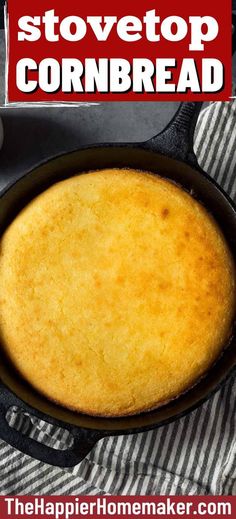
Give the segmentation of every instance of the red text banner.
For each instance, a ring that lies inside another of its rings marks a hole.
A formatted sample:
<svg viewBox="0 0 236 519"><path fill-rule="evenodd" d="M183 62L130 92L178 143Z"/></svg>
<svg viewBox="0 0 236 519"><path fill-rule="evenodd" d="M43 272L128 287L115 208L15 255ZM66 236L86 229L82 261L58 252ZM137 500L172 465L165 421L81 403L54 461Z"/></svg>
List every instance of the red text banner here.
<svg viewBox="0 0 236 519"><path fill-rule="evenodd" d="M182 0L159 1L147 0L143 2L121 0L115 4L102 0L98 3L73 0L69 2L45 0L39 2L8 0L7 8L8 60L8 102L68 102L181 100L228 100L231 94L231 2L226 0L222 10L222 4L213 0L193 2Z"/></svg>
<svg viewBox="0 0 236 519"><path fill-rule="evenodd" d="M0 513L1 519L16 519L29 517L32 519L69 519L83 518L92 519L128 518L133 519L138 518L142 519L151 518L160 518L180 517L184 519L188 518L230 518L234 519L236 516L236 497L216 496L99 496L8 496L0 496Z"/></svg>

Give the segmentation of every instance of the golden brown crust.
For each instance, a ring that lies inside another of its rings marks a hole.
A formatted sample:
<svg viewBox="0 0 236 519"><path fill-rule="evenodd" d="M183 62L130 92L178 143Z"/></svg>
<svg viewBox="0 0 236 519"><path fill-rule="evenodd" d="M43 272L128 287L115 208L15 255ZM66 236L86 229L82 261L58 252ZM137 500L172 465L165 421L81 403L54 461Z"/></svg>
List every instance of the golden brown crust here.
<svg viewBox="0 0 236 519"><path fill-rule="evenodd" d="M5 351L22 376L48 398L64 406L87 414L106 416L123 416L142 412L162 405L188 389L205 373L217 358L229 336L235 313L235 273L232 258L223 237L214 220L199 203L177 186L159 177L131 170L104 170L99 172L83 174L55 184L31 202L17 217L4 234L1 243L0 267L1 273L0 326Z"/></svg>

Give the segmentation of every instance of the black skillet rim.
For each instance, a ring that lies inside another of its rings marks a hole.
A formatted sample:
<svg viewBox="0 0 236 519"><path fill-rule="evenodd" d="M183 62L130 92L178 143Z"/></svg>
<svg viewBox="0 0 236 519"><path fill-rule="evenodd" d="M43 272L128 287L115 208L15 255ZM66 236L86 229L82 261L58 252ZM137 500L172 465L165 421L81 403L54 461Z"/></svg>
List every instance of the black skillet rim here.
<svg viewBox="0 0 236 519"><path fill-rule="evenodd" d="M134 434L139 432L143 432L161 427L183 417L192 412L213 396L229 379L233 375L236 370L236 363L226 373L221 379L218 384L209 391L205 396L201 398L194 404L182 412L180 412L160 422L141 426L125 428L126 429L96 429L96 424L94 428L93 428L74 425L69 422L62 420L56 418L57 422L64 426L69 426L90 432L97 432L99 438L107 436L115 436L123 434ZM40 167L45 165L51 161L76 153L83 150L88 151L92 149L107 148L123 148L142 149L157 155L157 151L154 151L148 147L146 143L100 143L98 144L87 145L68 151L70 152L63 152L40 162L35 166L25 173L19 178L12 181L0 190L0 199L14 186L24 178L31 174ZM236 214L236 205L234 202L219 184L197 164L191 167L199 174L203 175L208 182L212 183L223 196ZM10 388L4 382L3 384L7 390L13 394L33 410L42 412L39 408L35 407L35 408L23 400ZM113 418L117 421L122 420L129 417L122 417L120 418ZM151 412L147 412L137 415L140 417L148 414ZM45 414L45 418L54 418L53 416ZM110 417L102 420L112 421L113 417ZM184 160L178 159L179 162L186 164ZM102 417L91 417L95 420ZM167 154L162 154L168 158L170 158ZM217 364L222 360L219 357ZM206 375L211 371L212 367L206 374ZM200 381L200 380L196 384L196 388Z"/></svg>

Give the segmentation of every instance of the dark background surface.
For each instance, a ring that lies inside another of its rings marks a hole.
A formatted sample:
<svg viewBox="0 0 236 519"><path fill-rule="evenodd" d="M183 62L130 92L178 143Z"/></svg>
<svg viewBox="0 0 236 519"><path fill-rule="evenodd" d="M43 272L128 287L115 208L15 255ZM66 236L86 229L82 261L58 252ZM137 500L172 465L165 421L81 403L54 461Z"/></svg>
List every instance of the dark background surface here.
<svg viewBox="0 0 236 519"><path fill-rule="evenodd" d="M41 161L64 151L75 149L81 145L100 142L127 141L141 141L146 140L160 131L167 123L173 115L179 104L175 102L163 103L154 102L124 103L107 102L100 104L89 106L84 105L67 107L40 107L0 108L0 114L3 120L4 132L4 143L0 155L0 187L21 175L23 171L28 170ZM5 51L4 32L3 29L0 33L0 104L4 105L5 61Z"/></svg>

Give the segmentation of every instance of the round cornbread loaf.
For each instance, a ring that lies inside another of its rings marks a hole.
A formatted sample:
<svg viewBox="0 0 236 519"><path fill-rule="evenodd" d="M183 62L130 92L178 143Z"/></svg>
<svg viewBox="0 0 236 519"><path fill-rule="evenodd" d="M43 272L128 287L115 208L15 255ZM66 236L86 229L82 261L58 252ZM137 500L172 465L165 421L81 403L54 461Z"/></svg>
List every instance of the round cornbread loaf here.
<svg viewBox="0 0 236 519"><path fill-rule="evenodd" d="M112 169L80 174L55 184L38 196L21 211L5 232L1 240L0 267L1 290L0 295L0 328L3 348L18 371L30 384L49 399L74 410L93 415L120 416L139 413L162 405L194 385L216 360L230 336L235 312L235 274L233 260L223 236L215 221L202 206L180 187L156 175L132 170Z"/></svg>

